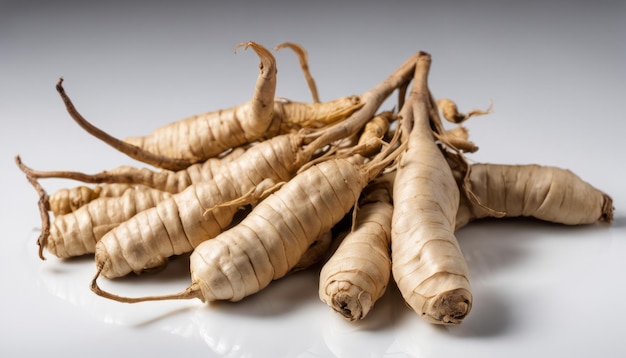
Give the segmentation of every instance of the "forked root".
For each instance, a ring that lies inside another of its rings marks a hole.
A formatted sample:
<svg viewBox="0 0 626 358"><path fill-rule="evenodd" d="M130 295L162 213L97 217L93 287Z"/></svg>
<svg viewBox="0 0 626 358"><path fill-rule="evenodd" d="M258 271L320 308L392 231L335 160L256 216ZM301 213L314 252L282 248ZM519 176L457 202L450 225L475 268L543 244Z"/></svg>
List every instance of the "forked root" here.
<svg viewBox="0 0 626 358"><path fill-rule="evenodd" d="M97 281L105 265L100 265L97 270L96 274L92 280L90 286L91 291L100 296L109 299L124 303L136 303L148 301L161 301L166 300L189 299L197 298L204 302L204 299L201 291L197 284L193 284L183 291L175 294L156 296L134 297L127 297L114 294L101 289L97 283Z"/></svg>
<svg viewBox="0 0 626 358"><path fill-rule="evenodd" d="M44 247L46 247L47 241L50 235L50 228L49 205L48 196L46 192L37 180L37 177L33 173L32 169L23 164L20 157L16 155L15 159L16 163L21 171L25 173L27 179L35 189L39 196L38 205L42 223L41 233L37 241L39 247L38 254L41 260L45 260L46 259L43 253Z"/></svg>

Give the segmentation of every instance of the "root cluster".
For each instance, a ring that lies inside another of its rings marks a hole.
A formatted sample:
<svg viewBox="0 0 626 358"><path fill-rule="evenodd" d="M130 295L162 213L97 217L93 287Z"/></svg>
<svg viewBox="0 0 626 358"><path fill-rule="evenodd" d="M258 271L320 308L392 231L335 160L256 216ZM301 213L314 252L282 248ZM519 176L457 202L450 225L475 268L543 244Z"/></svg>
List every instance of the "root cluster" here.
<svg viewBox="0 0 626 358"><path fill-rule="evenodd" d="M142 137L115 138L88 122L76 109L59 79L57 89L72 119L90 134L153 169L122 166L93 174L65 171L39 171L26 166L18 156L15 161L38 193L42 230L38 242L42 260L48 252L62 258L92 254L96 264L91 288L97 295L127 303L164 299L239 300L266 287L272 281L302 269L320 269L319 299L349 320L364 320L393 278L408 305L422 318L434 324L458 325L470 312L473 300L468 267L455 236L455 231L478 218L528 216L569 226L613 221L612 198L567 170L554 167L484 163L469 164L466 155L479 149L470 139L464 123L471 118L489 114L492 108L461 113L452 99L434 97L428 86L431 54L419 51L404 62L387 78L368 91L322 102L309 69L306 51L297 43L283 43L275 49L289 48L297 55L312 95L311 103L276 99L277 65L272 51L252 41L236 46L253 50L261 63L252 99L241 104L175 121ZM157 274L170 257L191 252L189 288L167 296L125 297L102 290L96 282L101 276L111 279L133 273ZM38 182L46 178L64 178L83 183L48 195ZM381 108L392 94L397 94L397 108Z"/></svg>

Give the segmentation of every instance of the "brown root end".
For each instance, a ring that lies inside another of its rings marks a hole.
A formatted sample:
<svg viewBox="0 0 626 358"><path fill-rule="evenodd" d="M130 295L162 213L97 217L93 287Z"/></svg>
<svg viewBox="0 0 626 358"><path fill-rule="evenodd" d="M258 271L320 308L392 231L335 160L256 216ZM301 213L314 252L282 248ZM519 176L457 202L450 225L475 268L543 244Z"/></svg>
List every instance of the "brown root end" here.
<svg viewBox="0 0 626 358"><path fill-rule="evenodd" d="M348 290L336 292L332 295L330 304L333 309L347 319L353 321L363 319L369 312L373 304L372 298L370 294L356 287L351 285Z"/></svg>
<svg viewBox="0 0 626 358"><path fill-rule="evenodd" d="M423 312L423 315L429 322L438 324L449 325L459 325L465 317L469 314L472 304L472 294L466 289L460 288L454 290L448 291L440 294L432 298L432 304L427 311Z"/></svg>
<svg viewBox="0 0 626 358"><path fill-rule="evenodd" d="M614 211L613 202L612 198L608 195L604 193L603 197L602 214L599 220L607 223L611 223L613 220L613 213Z"/></svg>

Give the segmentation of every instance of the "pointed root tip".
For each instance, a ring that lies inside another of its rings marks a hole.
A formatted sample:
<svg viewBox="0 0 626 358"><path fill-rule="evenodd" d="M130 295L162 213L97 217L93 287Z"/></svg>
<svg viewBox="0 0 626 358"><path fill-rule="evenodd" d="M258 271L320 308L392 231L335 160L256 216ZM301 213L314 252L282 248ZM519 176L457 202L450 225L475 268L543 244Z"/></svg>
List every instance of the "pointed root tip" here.
<svg viewBox="0 0 626 358"><path fill-rule="evenodd" d="M427 52L423 51L419 51L417 55L418 56L418 60L427 61L431 61L431 54Z"/></svg>
<svg viewBox="0 0 626 358"><path fill-rule="evenodd" d="M43 261L47 260L44 254L45 241L46 242L47 240L48 235L49 237L49 232L45 231L47 232L42 231L37 241L38 247L38 257Z"/></svg>
<svg viewBox="0 0 626 358"><path fill-rule="evenodd" d="M287 41L280 44L274 47L275 52L284 48L289 48L293 51L299 56L300 56L304 59L306 59L307 55L307 53L305 49L300 45L296 43Z"/></svg>
<svg viewBox="0 0 626 358"><path fill-rule="evenodd" d="M294 45L290 42L284 42L280 44L275 46L274 49L276 51L277 51L286 47L291 47Z"/></svg>
<svg viewBox="0 0 626 358"><path fill-rule="evenodd" d="M26 173L28 172L28 168L24 165L20 156L21 155L16 155L14 159L15 159L15 162L18 167L22 172Z"/></svg>
<svg viewBox="0 0 626 358"><path fill-rule="evenodd" d="M63 92L64 90L62 84L64 80L64 79L61 75L58 80L55 87L58 92Z"/></svg>

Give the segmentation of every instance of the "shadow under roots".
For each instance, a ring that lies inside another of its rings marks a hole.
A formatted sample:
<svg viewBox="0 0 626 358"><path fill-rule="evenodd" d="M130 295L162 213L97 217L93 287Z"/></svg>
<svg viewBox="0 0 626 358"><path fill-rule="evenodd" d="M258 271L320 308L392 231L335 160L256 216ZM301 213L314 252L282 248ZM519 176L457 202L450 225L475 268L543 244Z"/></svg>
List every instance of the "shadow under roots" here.
<svg viewBox="0 0 626 358"><path fill-rule="evenodd" d="M260 291L245 298L238 302L222 301L211 302L207 304L207 309L216 309L228 314L247 316L266 317L280 316L301 308L305 308L312 301L321 303L318 298L319 272L320 268L317 264L306 269L289 274L286 276L272 282L266 287Z"/></svg>
<svg viewBox="0 0 626 358"><path fill-rule="evenodd" d="M190 262L189 260L190 254L184 254L182 255L170 257L166 265L162 267L155 268L140 274L134 274L132 273L125 276L109 280L124 285L145 285L152 286L167 283L175 283L180 282L180 287L182 291L190 282Z"/></svg>
<svg viewBox="0 0 626 358"><path fill-rule="evenodd" d="M449 330L450 334L460 337L493 337L505 334L512 325L510 308L507 305L506 299L498 294L497 291L483 286L473 288L473 305L470 313L460 325L453 327Z"/></svg>

